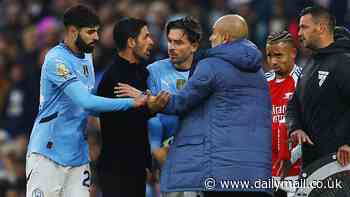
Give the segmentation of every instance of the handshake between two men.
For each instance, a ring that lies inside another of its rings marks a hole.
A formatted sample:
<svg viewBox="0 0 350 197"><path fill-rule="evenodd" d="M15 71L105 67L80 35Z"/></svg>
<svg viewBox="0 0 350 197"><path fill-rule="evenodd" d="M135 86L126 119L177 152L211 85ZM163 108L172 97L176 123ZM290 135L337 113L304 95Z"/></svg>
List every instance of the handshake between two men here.
<svg viewBox="0 0 350 197"><path fill-rule="evenodd" d="M161 91L155 96L151 95L151 93L148 89L145 93L127 84L122 83L118 83L118 84L119 85L114 87L114 94L118 97L129 97L134 98L134 106L135 108L147 105L148 108L152 114L154 114L163 110L166 106L170 98L170 93L169 93L165 91Z"/></svg>

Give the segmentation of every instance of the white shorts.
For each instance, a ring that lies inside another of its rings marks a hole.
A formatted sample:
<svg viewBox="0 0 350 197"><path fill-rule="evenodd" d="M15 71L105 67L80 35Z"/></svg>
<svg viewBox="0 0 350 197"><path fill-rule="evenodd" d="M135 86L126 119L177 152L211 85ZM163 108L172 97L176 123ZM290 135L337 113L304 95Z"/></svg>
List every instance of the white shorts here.
<svg viewBox="0 0 350 197"><path fill-rule="evenodd" d="M89 191L91 176L89 164L84 165L76 167L65 167L58 164L44 156L39 154L33 153L27 156L26 170L27 184L27 192L26 197L89 197Z"/></svg>
<svg viewBox="0 0 350 197"><path fill-rule="evenodd" d="M162 194L162 197L203 197L203 196L202 192L166 192Z"/></svg>

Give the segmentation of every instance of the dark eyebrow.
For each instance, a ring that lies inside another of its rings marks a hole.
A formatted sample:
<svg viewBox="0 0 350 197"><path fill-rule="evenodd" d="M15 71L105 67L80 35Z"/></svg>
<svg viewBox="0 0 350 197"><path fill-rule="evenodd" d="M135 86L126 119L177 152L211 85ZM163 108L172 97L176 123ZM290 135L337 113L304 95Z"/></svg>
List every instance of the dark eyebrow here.
<svg viewBox="0 0 350 197"><path fill-rule="evenodd" d="M93 33L99 31L96 29L90 29L86 31L89 33Z"/></svg>
<svg viewBox="0 0 350 197"><path fill-rule="evenodd" d="M181 41L181 39L185 36L185 32L183 32L181 37L180 38L175 40L175 39L172 40L176 41ZM169 41L169 36L168 39Z"/></svg>

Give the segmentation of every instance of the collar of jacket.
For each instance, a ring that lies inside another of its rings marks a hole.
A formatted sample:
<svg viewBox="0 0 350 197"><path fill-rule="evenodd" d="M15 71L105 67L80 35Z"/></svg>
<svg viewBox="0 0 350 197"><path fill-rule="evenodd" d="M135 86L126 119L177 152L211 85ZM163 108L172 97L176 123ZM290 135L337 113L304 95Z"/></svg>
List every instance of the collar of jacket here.
<svg viewBox="0 0 350 197"><path fill-rule="evenodd" d="M142 70L146 68L146 62L142 61L139 63L131 63L127 60L123 58L118 55L117 55L114 60L114 66L115 66L128 69L129 70L138 70L142 69Z"/></svg>
<svg viewBox="0 0 350 197"><path fill-rule="evenodd" d="M146 78L148 77L149 73L147 69L146 68L147 64L145 61L141 61L141 62L137 64L135 63L131 63L130 65L130 62L123 58L118 55L116 55L113 62L112 66L116 72L117 71L123 70L127 73L140 73Z"/></svg>
<svg viewBox="0 0 350 197"><path fill-rule="evenodd" d="M316 58L321 56L321 57L325 54L339 53L343 53L345 52L349 53L350 51L350 40L345 38L341 38L336 40L328 46L324 48L322 48L315 50L314 55Z"/></svg>

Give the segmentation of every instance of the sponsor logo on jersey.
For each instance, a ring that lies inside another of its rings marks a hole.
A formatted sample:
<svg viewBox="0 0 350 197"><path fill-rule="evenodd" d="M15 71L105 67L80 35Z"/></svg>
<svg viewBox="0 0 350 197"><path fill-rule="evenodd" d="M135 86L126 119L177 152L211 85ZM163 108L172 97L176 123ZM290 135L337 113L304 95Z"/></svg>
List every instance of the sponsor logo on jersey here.
<svg viewBox="0 0 350 197"><path fill-rule="evenodd" d="M283 121L284 121L285 117L285 114L287 110L287 106L286 104L284 105L272 105L272 113L273 123L277 123Z"/></svg>
<svg viewBox="0 0 350 197"><path fill-rule="evenodd" d="M283 99L285 99L290 100L293 95L293 92L286 92L284 95Z"/></svg>
<svg viewBox="0 0 350 197"><path fill-rule="evenodd" d="M32 193L32 197L44 197L44 194L42 190L41 192L41 190L37 188L38 189L35 189Z"/></svg>
<svg viewBox="0 0 350 197"><path fill-rule="evenodd" d="M56 69L57 75L65 78L70 74L69 70L66 66L65 64L61 63L59 64L57 64Z"/></svg>
<svg viewBox="0 0 350 197"><path fill-rule="evenodd" d="M86 78L88 77L89 73L88 66L87 65L83 65L83 73Z"/></svg>
<svg viewBox="0 0 350 197"><path fill-rule="evenodd" d="M319 86L320 88L326 79L329 73L328 71L318 71Z"/></svg>

